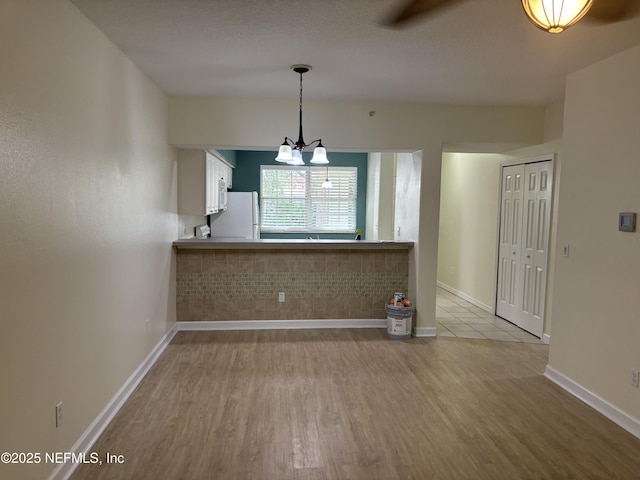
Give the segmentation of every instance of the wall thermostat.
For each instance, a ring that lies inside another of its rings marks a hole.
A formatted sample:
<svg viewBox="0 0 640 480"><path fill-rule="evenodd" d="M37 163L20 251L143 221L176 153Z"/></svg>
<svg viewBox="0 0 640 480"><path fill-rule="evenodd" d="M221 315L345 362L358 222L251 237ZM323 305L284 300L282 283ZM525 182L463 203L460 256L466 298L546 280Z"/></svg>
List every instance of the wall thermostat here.
<svg viewBox="0 0 640 480"><path fill-rule="evenodd" d="M636 232L636 213L632 212L621 212L619 215L619 231L630 232Z"/></svg>

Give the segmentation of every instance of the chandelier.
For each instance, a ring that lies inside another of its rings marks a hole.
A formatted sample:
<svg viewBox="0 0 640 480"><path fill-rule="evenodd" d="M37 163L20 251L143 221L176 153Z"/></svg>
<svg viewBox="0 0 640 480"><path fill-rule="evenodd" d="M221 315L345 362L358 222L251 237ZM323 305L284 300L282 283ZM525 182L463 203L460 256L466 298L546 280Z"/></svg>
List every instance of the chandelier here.
<svg viewBox="0 0 640 480"><path fill-rule="evenodd" d="M326 154L326 150L322 143L321 139L314 140L308 144L305 143L303 138L302 117L302 106L303 74L311 70L312 66L308 65L297 64L289 67L294 71L300 75L299 119L299 134L298 139L295 143L290 137L285 137L284 141L279 148L278 154L275 160L292 165L303 165L305 164L302 158L302 153L304 149L317 143L310 163L315 164L329 164Z"/></svg>
<svg viewBox="0 0 640 480"><path fill-rule="evenodd" d="M529 18L537 27L550 33L560 33L580 20L585 15L592 5L593 0L522 0L522 4L526 14Z"/></svg>

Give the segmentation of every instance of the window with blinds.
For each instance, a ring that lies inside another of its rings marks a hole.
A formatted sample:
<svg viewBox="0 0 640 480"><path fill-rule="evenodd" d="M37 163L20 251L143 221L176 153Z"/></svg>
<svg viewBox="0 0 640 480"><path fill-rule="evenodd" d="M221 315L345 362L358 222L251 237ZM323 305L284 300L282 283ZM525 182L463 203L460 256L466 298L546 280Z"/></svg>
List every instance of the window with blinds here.
<svg viewBox="0 0 640 480"><path fill-rule="evenodd" d="M262 165L261 170L261 232L353 233L356 229L357 172L357 167L323 167L303 167ZM328 178L331 183L331 188L323 188L323 184Z"/></svg>

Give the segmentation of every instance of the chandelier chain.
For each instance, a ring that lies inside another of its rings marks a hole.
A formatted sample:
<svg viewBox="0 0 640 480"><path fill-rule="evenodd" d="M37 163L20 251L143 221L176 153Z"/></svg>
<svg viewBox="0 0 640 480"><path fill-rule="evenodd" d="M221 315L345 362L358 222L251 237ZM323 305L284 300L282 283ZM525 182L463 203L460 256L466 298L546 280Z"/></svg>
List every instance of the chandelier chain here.
<svg viewBox="0 0 640 480"><path fill-rule="evenodd" d="M299 105L299 109L302 110L303 89L303 73L300 73L300 88Z"/></svg>

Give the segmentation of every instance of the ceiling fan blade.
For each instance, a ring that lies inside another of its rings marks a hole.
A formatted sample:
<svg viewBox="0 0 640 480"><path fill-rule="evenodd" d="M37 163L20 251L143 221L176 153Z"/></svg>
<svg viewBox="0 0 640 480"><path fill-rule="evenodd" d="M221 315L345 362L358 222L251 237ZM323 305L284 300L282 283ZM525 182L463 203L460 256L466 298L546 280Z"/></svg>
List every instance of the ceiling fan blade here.
<svg viewBox="0 0 640 480"><path fill-rule="evenodd" d="M640 14L640 0L594 0L593 4L583 19L597 23L612 23L628 19L636 16Z"/></svg>
<svg viewBox="0 0 640 480"><path fill-rule="evenodd" d="M410 21L413 21L420 17L433 13L446 7L447 8L463 0L410 0L407 2L405 1L404 5L390 14L381 22L383 26L398 27L402 26Z"/></svg>

